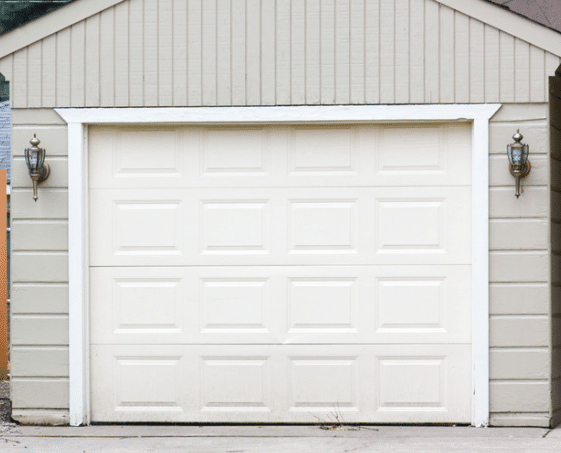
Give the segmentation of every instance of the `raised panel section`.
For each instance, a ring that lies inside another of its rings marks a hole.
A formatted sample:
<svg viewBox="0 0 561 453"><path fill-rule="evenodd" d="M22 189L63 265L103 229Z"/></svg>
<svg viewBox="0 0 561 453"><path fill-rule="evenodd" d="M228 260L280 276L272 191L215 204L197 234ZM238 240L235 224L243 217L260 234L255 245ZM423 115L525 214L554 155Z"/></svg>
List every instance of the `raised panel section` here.
<svg viewBox="0 0 561 453"><path fill-rule="evenodd" d="M204 130L202 137L202 175L207 176L233 175L244 176L250 174L267 174L269 165L269 150L268 129L262 128L250 128L238 127L234 129L226 128L211 128Z"/></svg>
<svg viewBox="0 0 561 453"><path fill-rule="evenodd" d="M271 377L267 357L202 357L202 391L203 411L271 411L269 407L271 398L270 392L271 386Z"/></svg>
<svg viewBox="0 0 561 453"><path fill-rule="evenodd" d="M358 380L357 357L290 357L290 379L289 383L290 391L290 411L323 411L330 410L335 411L339 410L345 412L358 410L357 401Z"/></svg>
<svg viewBox="0 0 561 453"><path fill-rule="evenodd" d="M470 185L471 163L471 143L470 128L468 124L463 124L440 126L424 124L407 124L403 125L385 125L379 127L378 132L379 137L377 144L372 143L375 147L375 180L377 185L404 186L417 186Z"/></svg>
<svg viewBox="0 0 561 453"><path fill-rule="evenodd" d="M446 246L446 233L445 229L446 207L445 200L414 200L378 201L379 241L379 252L397 252L401 251L410 252L417 251L443 253Z"/></svg>
<svg viewBox="0 0 561 453"><path fill-rule="evenodd" d="M357 331L358 298L357 279L309 278L291 278L289 282L288 314L289 318L289 332L313 332L318 330L331 332L342 331Z"/></svg>
<svg viewBox="0 0 561 453"><path fill-rule="evenodd" d="M115 395L115 411L131 412L156 411L182 411L180 400L181 388L183 384L181 377L180 358L163 355L159 357L142 356L134 357L114 357L113 374L113 379Z"/></svg>
<svg viewBox="0 0 561 453"><path fill-rule="evenodd" d="M432 279L428 278L415 280L405 278L401 279L378 279L378 305L379 309L378 316L378 331L391 330L409 330L420 331L428 329L432 331L439 330L444 331L445 294L444 279Z"/></svg>
<svg viewBox="0 0 561 453"><path fill-rule="evenodd" d="M376 263L409 264L429 264L433 263L460 264L469 264L471 260L471 211L470 207L471 195L469 187L419 187L415 188L397 187L392 189L388 188L377 189L374 204L373 225L372 229L376 243L375 248Z"/></svg>
<svg viewBox="0 0 561 453"><path fill-rule="evenodd" d="M353 173L357 173L357 156L356 129L349 127L342 128L312 127L298 127L291 130L289 142L289 172L299 174L323 174L327 173L335 175Z"/></svg>
<svg viewBox="0 0 561 453"><path fill-rule="evenodd" d="M115 189L113 190L90 190L90 265L127 265L131 266L173 264L178 264L185 261L186 245L191 245L191 249L197 248L193 241L197 228L192 226L192 217L186 225L186 197L179 190L163 189ZM196 213L196 209L191 208L190 212Z"/></svg>
<svg viewBox="0 0 561 453"><path fill-rule="evenodd" d="M289 200L289 219L290 237L289 241L290 253L312 253L316 254L327 253L333 253L354 254L358 253L357 246L357 214L358 209L356 200L315 200L305 201Z"/></svg>
<svg viewBox="0 0 561 453"><path fill-rule="evenodd" d="M197 291L189 291L188 280L185 272L177 268L126 268L101 268L91 268L89 279L91 284L90 295L92 301L90 319L91 344L128 344L140 342L146 344L162 342L169 344L186 341L186 335L194 330L197 306L186 302L195 298L191 295Z"/></svg>
<svg viewBox="0 0 561 453"><path fill-rule="evenodd" d="M142 333L181 332L181 319L182 307L180 279L115 279L114 313L113 322L116 333L125 333L132 330L136 333Z"/></svg>
<svg viewBox="0 0 561 453"><path fill-rule="evenodd" d="M203 278L201 282L202 306L201 331L210 333L231 332L245 333L250 332L267 332L270 307L270 291L268 279L247 279L241 278L207 279Z"/></svg>
<svg viewBox="0 0 561 453"><path fill-rule="evenodd" d="M470 398L471 378L469 345L305 345L251 345L229 344L188 346L190 345L95 345L91 346L92 368L92 421L139 422L294 422L317 423L318 419L328 421L336 414L341 415L346 423L416 423L469 423L471 411Z"/></svg>
<svg viewBox="0 0 561 453"><path fill-rule="evenodd" d="M269 208L266 200L239 200L217 201L204 200L201 204L202 213L201 218L202 254L264 254L269 252Z"/></svg>
<svg viewBox="0 0 561 453"><path fill-rule="evenodd" d="M469 343L471 338L471 266L382 266L374 272L373 307L372 322L367 325L373 332L373 341L380 343L408 344Z"/></svg>
<svg viewBox="0 0 561 453"><path fill-rule="evenodd" d="M403 410L415 408L415 410L429 410L433 411L437 408L445 409L446 404L445 397L448 392L446 387L448 383L446 378L445 357L437 357L424 358L416 357L391 357L379 359L379 411L390 410Z"/></svg>
<svg viewBox="0 0 561 453"><path fill-rule="evenodd" d="M156 177L161 178L182 176L182 159L178 133L172 130L143 128L142 130L134 129L121 130L117 135L113 152L113 165L114 177Z"/></svg>
<svg viewBox="0 0 561 453"><path fill-rule="evenodd" d="M409 175L415 173L421 173L433 175L444 173L447 169L447 151L444 146L444 139L442 131L433 127L389 126L381 130L380 147L378 154L378 173L391 173L395 175Z"/></svg>
<svg viewBox="0 0 561 453"><path fill-rule="evenodd" d="M149 200L144 201L114 201L112 221L113 225L113 241L116 255L177 255L181 253L181 235L182 219L179 201L166 201Z"/></svg>
<svg viewBox="0 0 561 453"><path fill-rule="evenodd" d="M186 173L184 148L186 143L191 144L192 129L141 127L130 126L125 128L121 127L92 127L89 136L89 147L96 151L90 156L89 177L89 188L132 187L140 188L148 186L155 187L169 187L178 186L185 182Z"/></svg>

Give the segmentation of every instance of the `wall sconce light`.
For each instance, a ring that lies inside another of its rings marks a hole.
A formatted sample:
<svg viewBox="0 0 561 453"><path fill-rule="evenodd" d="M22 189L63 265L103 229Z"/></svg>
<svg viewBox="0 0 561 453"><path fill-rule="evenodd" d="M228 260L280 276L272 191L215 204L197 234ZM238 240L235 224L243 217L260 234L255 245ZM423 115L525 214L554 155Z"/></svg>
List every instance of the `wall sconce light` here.
<svg viewBox="0 0 561 453"><path fill-rule="evenodd" d="M507 153L510 164L509 167L510 173L516 178L516 190L515 194L517 198L520 196L520 181L530 173L531 167L530 161L528 160L529 146L520 142L523 138L519 131L512 136L515 142L507 146Z"/></svg>
<svg viewBox="0 0 561 453"><path fill-rule="evenodd" d="M33 197L36 203L38 198L37 193L37 188L38 184L46 180L50 174L50 169L48 165L44 163L46 150L38 147L40 141L34 133L34 138L30 140L32 147L25 149L25 159L29 172L31 178L33 182Z"/></svg>

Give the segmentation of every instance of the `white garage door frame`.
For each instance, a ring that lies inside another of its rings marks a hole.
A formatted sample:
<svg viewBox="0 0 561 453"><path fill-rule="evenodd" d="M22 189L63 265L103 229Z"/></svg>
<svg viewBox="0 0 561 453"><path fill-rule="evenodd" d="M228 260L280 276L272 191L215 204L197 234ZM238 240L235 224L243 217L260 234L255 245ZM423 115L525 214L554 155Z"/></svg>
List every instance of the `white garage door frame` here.
<svg viewBox="0 0 561 453"><path fill-rule="evenodd" d="M88 125L139 124L170 124L295 123L359 123L429 121L466 121L472 123L472 410L471 423L475 426L487 426L489 418L489 235L489 120L500 108L501 104L480 104L466 105L445 105L357 106L236 107L158 108L122 108L56 109L57 113L68 123L69 271L69 414L72 427L90 423L89 342L88 222Z"/></svg>

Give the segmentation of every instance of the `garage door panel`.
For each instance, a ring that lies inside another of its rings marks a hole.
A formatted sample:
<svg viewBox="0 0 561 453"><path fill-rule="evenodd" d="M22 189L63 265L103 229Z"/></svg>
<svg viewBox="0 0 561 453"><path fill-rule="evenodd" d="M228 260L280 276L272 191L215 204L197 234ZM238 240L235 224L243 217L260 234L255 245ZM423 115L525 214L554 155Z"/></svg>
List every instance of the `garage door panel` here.
<svg viewBox="0 0 561 453"><path fill-rule="evenodd" d="M90 128L89 137L90 149L95 150L90 159L88 187L93 188L126 187L142 187L147 185L154 185L158 187L182 187L193 177L188 173L192 167L188 161L188 154L184 152L184 143L198 139L199 133L194 134L189 129L175 128L134 127L122 128L108 127L110 128Z"/></svg>
<svg viewBox="0 0 561 453"><path fill-rule="evenodd" d="M374 216L376 223L372 229L376 235L376 263L399 264L467 264L471 262L471 212L468 207L471 203L471 190L467 188L436 187L434 188L381 188L376 191L375 211Z"/></svg>
<svg viewBox="0 0 561 453"><path fill-rule="evenodd" d="M376 157L375 184L382 186L471 186L471 129L465 125L450 125L406 124L381 126L378 133L378 145L375 153Z"/></svg>
<svg viewBox="0 0 561 453"><path fill-rule="evenodd" d="M419 413L423 413L423 419L431 423L470 422L469 404L464 404L470 389L469 346L455 347L441 345L395 346L311 346L307 345L270 347L255 345L237 346L91 346L93 389L107 388L110 395L92 394L92 421L133 422L137 421L192 422L218 421L225 422L305 422L332 421L335 415L345 422L373 422L418 420Z"/></svg>
<svg viewBox="0 0 561 453"><path fill-rule="evenodd" d="M471 126L466 123L391 124L221 125L164 127L91 127L89 136L90 334L92 420L102 422L194 422L315 423L337 419L350 423L469 423L471 412Z"/></svg>
<svg viewBox="0 0 561 453"><path fill-rule="evenodd" d="M461 187L357 189L204 189L100 190L92 191L90 197L91 236L90 262L94 266L207 265L376 264L468 264L471 259L471 245L469 235L471 228L470 209L465 209L471 198L470 189Z"/></svg>
<svg viewBox="0 0 561 453"><path fill-rule="evenodd" d="M451 342L456 343L469 343L471 338L470 314L471 286L471 266L403 266L301 267L280 266L276 267L216 267L92 268L90 274L92 301L105 301L91 306L91 340L93 344L227 344L332 344L336 343L407 344Z"/></svg>
<svg viewBox="0 0 561 453"><path fill-rule="evenodd" d="M471 185L471 130L468 124L448 125L358 125L285 127L281 126L191 127L154 128L148 127L90 127L90 188L130 188L157 187L161 188L208 187L262 187L266 185L285 187L364 186L412 186Z"/></svg>

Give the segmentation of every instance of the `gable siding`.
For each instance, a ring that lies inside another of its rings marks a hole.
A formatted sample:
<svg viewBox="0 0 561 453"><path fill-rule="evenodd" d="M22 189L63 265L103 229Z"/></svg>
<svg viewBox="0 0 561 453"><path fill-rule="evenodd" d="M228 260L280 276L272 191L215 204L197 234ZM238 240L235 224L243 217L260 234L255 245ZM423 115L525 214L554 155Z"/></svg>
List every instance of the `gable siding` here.
<svg viewBox="0 0 561 453"><path fill-rule="evenodd" d="M431 0L276 0L236 2L220 0L127 0L0 60L0 70L13 84L13 107L164 106L184 106L339 104L473 103L488 102L547 102L547 76L553 73L560 61L558 57Z"/></svg>

